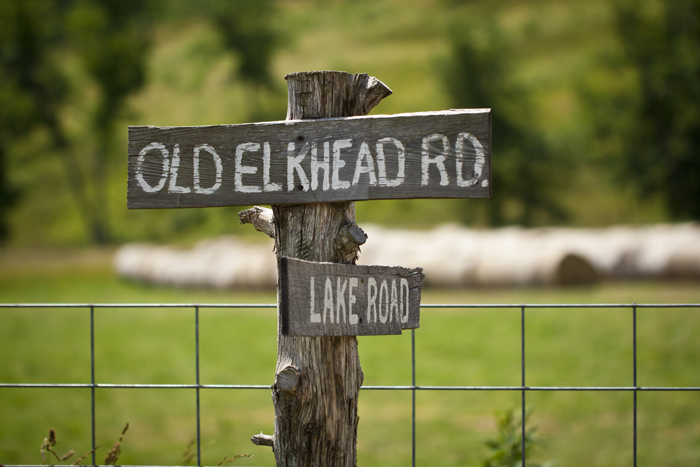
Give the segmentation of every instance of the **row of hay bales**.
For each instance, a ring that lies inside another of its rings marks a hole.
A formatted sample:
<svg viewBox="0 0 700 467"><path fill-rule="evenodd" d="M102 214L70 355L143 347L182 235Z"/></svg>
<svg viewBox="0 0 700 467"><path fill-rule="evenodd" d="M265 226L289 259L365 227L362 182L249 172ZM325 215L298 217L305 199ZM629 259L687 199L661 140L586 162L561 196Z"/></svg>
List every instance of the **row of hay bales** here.
<svg viewBox="0 0 700 467"><path fill-rule="evenodd" d="M513 227L491 230L472 229L451 225L442 226L429 231L410 231L371 226L364 227L369 239L362 249L358 264L398 265L406 267L424 267L427 285L439 287L590 284L602 279L658 279L679 278L700 279L700 224L681 224L638 227L623 226L595 229L551 228L528 229ZM191 250L181 250L170 247L136 244L123 246L115 255L115 266L120 275L139 280L181 286L228 288L272 288L276 281L276 265L272 242L250 243L231 237L202 241Z"/></svg>

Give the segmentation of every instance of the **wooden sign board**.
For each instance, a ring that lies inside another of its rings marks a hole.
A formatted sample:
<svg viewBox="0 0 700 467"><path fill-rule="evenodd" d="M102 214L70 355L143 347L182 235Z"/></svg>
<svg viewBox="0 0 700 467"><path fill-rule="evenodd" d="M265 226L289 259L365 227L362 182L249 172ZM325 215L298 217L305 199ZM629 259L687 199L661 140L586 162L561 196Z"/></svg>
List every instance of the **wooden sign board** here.
<svg viewBox="0 0 700 467"><path fill-rule="evenodd" d="M491 109L467 109L404 114L191 127L165 127L131 126L129 130L127 206L131 209L223 206L261 204L296 204L377 199L432 198L485 198L491 195Z"/></svg>
<svg viewBox="0 0 700 467"><path fill-rule="evenodd" d="M399 267L372 266L311 262L281 256L279 260L279 300L282 334L300 336L384 335L401 334L403 329L419 328L420 301L423 276L421 268L410 269Z"/></svg>

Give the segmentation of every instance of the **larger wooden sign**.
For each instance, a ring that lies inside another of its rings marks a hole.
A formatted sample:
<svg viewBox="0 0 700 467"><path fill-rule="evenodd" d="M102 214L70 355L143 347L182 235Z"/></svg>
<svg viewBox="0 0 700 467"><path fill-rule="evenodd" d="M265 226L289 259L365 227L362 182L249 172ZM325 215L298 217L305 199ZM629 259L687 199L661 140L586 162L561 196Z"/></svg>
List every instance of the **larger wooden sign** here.
<svg viewBox="0 0 700 467"><path fill-rule="evenodd" d="M346 264L310 262L281 256L279 260L279 297L282 334L302 336L381 335L401 334L403 329L419 328L420 301L423 276L421 268L410 269L399 267L350 265Z"/></svg>
<svg viewBox="0 0 700 467"><path fill-rule="evenodd" d="M165 208L221 206L259 204L293 204L380 199L421 198L486 198L491 194L491 109L469 109L405 114L194 127L163 127L131 126L129 132L127 204L129 208Z"/></svg>

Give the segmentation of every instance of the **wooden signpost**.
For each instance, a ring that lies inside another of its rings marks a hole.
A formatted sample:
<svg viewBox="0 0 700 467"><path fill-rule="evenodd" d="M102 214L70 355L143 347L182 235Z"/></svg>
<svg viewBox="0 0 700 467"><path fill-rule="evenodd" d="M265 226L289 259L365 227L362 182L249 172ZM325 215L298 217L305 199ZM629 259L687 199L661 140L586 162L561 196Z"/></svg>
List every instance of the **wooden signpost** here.
<svg viewBox="0 0 700 467"><path fill-rule="evenodd" d="M286 121L280 122L192 127L129 127L127 207L131 208L170 208L270 204L272 209L255 207L238 214L242 220L273 237L278 258L278 357L272 394L275 411L275 435L254 435L253 443L272 446L278 466L355 466L359 391L363 378L357 347L357 335L401 334L401 330L418 328L422 269L393 266L358 266L354 264L367 235L355 224L354 202L360 200L416 198L483 198L491 195L491 109L459 110L366 117L367 113L392 91L382 83L369 75L338 72L304 72L287 75L289 102Z"/></svg>

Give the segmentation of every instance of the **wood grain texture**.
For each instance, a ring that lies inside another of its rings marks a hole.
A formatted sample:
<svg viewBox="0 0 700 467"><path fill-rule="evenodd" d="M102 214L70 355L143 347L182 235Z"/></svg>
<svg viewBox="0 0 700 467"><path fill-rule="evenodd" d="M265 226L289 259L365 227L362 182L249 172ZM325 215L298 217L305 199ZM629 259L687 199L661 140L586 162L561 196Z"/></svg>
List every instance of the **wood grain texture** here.
<svg viewBox="0 0 700 467"><path fill-rule="evenodd" d="M410 269L396 266L363 266L343 264L310 262L284 257L279 258L280 309L282 334L298 336L344 336L401 334L403 329L414 329L419 327L420 295L424 277L421 268Z"/></svg>
<svg viewBox="0 0 700 467"><path fill-rule="evenodd" d="M305 102L322 106L315 120L298 120L247 124L192 127L157 127L133 126L129 128L127 204L129 208L164 208L267 204L291 204L379 199L426 198L489 198L491 191L491 109L469 109L377 116L325 118L330 112L345 109L340 105L333 107L329 100L314 102L309 91L293 90ZM375 87L366 91L365 96L373 102L381 93L375 90L377 81L365 80L365 84ZM370 107L361 100L347 106L355 111ZM344 93L356 90L355 83L351 83ZM303 111L298 117L307 118Z"/></svg>
<svg viewBox="0 0 700 467"><path fill-rule="evenodd" d="M358 417L358 399L363 377L359 359L356 336L311 337L301 336L285 336L282 332L282 316L278 312L278 356L275 382L272 393L275 410L274 452L278 466L355 466ZM359 246L366 237L355 223L354 202L290 205L272 204L276 251L279 256L322 262L352 263L356 260ZM365 75L356 75L340 72L305 72L287 75L289 98L287 119L291 120L342 117L368 111L391 91L380 82Z"/></svg>

